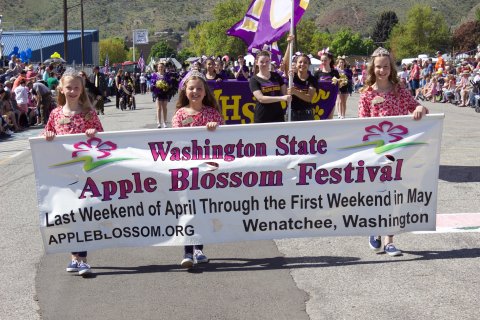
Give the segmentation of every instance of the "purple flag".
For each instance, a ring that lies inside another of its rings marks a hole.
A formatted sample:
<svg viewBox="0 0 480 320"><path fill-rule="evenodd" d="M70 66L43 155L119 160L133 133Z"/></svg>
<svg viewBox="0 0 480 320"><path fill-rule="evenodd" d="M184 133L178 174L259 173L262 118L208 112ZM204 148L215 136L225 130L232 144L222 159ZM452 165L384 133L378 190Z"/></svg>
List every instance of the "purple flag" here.
<svg viewBox="0 0 480 320"><path fill-rule="evenodd" d="M290 29L291 9L292 1L278 0L253 0L244 18L233 26L227 31L227 35L235 36L241 38L248 46L250 51L253 48L260 48L265 44L269 45L278 40ZM294 0L294 24L296 25L300 20L308 6L310 0Z"/></svg>
<svg viewBox="0 0 480 320"><path fill-rule="evenodd" d="M268 45L263 45L262 47L256 48L249 48L248 52L253 54L254 55L259 51L264 50L268 50L271 54L271 60L277 63L279 65L282 59L282 54L278 46L277 42L273 42L272 44Z"/></svg>

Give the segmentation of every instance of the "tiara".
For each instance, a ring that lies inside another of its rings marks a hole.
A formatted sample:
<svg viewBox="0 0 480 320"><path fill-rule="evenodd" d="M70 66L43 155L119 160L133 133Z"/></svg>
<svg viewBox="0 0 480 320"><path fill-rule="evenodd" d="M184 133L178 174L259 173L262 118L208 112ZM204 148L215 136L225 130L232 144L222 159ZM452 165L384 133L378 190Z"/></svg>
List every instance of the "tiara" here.
<svg viewBox="0 0 480 320"><path fill-rule="evenodd" d="M68 67L64 72L62 75L62 76L77 77L81 77L80 72L71 67Z"/></svg>
<svg viewBox="0 0 480 320"><path fill-rule="evenodd" d="M179 87L180 89L184 88L185 84L193 77L201 78L202 79L206 82L207 80L204 74L196 70L191 70L185 75L181 81L180 80Z"/></svg>
<svg viewBox="0 0 480 320"><path fill-rule="evenodd" d="M372 53L371 57L384 56L390 56L390 52L387 49L380 47L378 48Z"/></svg>
<svg viewBox="0 0 480 320"><path fill-rule="evenodd" d="M192 70L190 74L188 75L187 80L188 80L193 77L196 77L201 78L206 81L206 79L205 75L201 72L197 70Z"/></svg>

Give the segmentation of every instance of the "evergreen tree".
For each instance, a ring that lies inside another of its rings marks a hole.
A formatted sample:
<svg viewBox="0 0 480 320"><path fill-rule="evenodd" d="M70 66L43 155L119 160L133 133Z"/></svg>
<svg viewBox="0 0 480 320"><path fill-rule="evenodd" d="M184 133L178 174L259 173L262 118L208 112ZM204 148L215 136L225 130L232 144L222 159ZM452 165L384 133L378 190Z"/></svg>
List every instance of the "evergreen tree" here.
<svg viewBox="0 0 480 320"><path fill-rule="evenodd" d="M372 36L373 41L378 44L382 44L387 41L393 28L398 22L398 18L395 12L391 11L387 11L382 13L374 28Z"/></svg>

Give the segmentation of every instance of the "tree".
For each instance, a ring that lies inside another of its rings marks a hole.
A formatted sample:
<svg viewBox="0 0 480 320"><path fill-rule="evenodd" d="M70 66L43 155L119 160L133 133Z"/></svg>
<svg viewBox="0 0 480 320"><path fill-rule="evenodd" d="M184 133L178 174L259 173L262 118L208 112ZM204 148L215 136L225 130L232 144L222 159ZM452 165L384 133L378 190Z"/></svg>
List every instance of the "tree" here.
<svg viewBox="0 0 480 320"><path fill-rule="evenodd" d="M414 5L407 13L407 18L405 23L397 24L393 29L388 44L397 59L401 59L411 57L415 57L419 54L429 53L433 53L437 50L446 51L448 48L450 40L450 33L447 24L443 15L440 11L434 11L431 7L423 5Z"/></svg>
<svg viewBox="0 0 480 320"><path fill-rule="evenodd" d="M314 19L308 19L304 18L296 25L296 31L298 48L295 50L307 53L315 53L321 50L314 41L314 36L318 33L316 25Z"/></svg>
<svg viewBox="0 0 480 320"><path fill-rule="evenodd" d="M312 38L310 46L310 50L314 56L317 56L317 53L321 50L328 47L331 43L332 39L332 35L329 33L324 32L320 32L316 31L312 36Z"/></svg>
<svg viewBox="0 0 480 320"><path fill-rule="evenodd" d="M364 39L359 33L355 33L348 29L342 29L333 35L333 37L330 46L331 51L338 55L365 55L373 50L373 41L370 39Z"/></svg>
<svg viewBox="0 0 480 320"><path fill-rule="evenodd" d="M383 43L387 41L393 28L398 22L398 18L395 12L391 11L387 11L382 13L373 30L372 38L374 42L378 44L383 45Z"/></svg>
<svg viewBox="0 0 480 320"><path fill-rule="evenodd" d="M179 50L177 53L176 58L179 62L183 63L184 61L190 57L194 56L194 53L190 50L187 48L186 48Z"/></svg>
<svg viewBox="0 0 480 320"><path fill-rule="evenodd" d="M219 3L214 7L212 20L198 25L189 31L189 44L188 49L197 55L221 55L225 54L232 55L245 54L246 47L242 40L236 37L227 36L226 31L243 17L248 7L250 0L229 0Z"/></svg>
<svg viewBox="0 0 480 320"><path fill-rule="evenodd" d="M169 57L176 54L176 50L171 47L166 40L161 40L154 45L153 45L151 49L150 54L147 61L150 61L152 57L153 58L155 59Z"/></svg>
<svg viewBox="0 0 480 320"><path fill-rule="evenodd" d="M455 49L463 52L468 51L475 49L480 42L480 21L471 21L464 23L457 28L454 32L452 38L452 43Z"/></svg>
<svg viewBox="0 0 480 320"><path fill-rule="evenodd" d="M124 40L119 38L106 38L108 39L103 39L99 41L99 51L100 61L102 65L105 63L105 60L107 53L109 58L110 64L124 62L127 57L128 49L126 48Z"/></svg>
<svg viewBox="0 0 480 320"><path fill-rule="evenodd" d="M127 55L127 60L132 61L134 60L133 57L133 47L130 47L128 52ZM136 60L137 62L140 56L140 51L138 47L135 47L135 62Z"/></svg>

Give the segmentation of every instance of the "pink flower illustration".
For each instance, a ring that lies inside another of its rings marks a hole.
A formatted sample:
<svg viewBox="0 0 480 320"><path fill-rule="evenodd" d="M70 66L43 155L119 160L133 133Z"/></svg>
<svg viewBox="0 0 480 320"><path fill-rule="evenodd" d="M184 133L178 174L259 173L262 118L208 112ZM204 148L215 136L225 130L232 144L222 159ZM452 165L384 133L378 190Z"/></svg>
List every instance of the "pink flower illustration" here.
<svg viewBox="0 0 480 320"><path fill-rule="evenodd" d="M73 145L76 151L72 152L72 157L77 157L79 153L84 152L89 153L93 151L102 153L103 154L97 158L99 159L104 158L109 156L110 152L117 149L117 145L113 142L109 141L102 142L102 140L96 137L92 137L86 142L79 142Z"/></svg>
<svg viewBox="0 0 480 320"><path fill-rule="evenodd" d="M365 130L368 134L363 137L363 141L370 141L372 137L376 140L386 140L390 143L402 140L404 135L408 134L408 129L405 127L400 125L394 126L392 122L388 121L382 121L378 126L374 125L366 127Z"/></svg>

